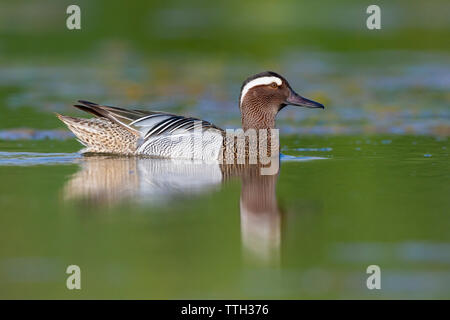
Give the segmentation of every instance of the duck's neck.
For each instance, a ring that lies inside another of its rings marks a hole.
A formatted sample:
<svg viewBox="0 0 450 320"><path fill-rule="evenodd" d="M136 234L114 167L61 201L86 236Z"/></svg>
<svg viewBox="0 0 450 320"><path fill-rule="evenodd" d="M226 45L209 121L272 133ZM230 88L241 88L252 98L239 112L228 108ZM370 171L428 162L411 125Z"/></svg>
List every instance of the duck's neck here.
<svg viewBox="0 0 450 320"><path fill-rule="evenodd" d="M242 123L242 127L244 131L251 129L259 130L262 129L271 129L275 128L275 118L277 113L279 109L279 106L269 106L253 101L249 102L249 101L244 100L240 108L241 112Z"/></svg>

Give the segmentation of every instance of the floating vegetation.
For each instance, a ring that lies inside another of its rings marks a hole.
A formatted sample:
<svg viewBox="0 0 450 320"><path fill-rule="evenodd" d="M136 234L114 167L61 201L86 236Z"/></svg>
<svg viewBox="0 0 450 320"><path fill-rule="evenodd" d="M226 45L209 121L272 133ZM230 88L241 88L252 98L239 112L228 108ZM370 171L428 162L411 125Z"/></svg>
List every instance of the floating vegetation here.
<svg viewBox="0 0 450 320"><path fill-rule="evenodd" d="M326 147L324 148L297 148L294 150L299 151L321 151L326 152L331 151L334 149L330 147Z"/></svg>

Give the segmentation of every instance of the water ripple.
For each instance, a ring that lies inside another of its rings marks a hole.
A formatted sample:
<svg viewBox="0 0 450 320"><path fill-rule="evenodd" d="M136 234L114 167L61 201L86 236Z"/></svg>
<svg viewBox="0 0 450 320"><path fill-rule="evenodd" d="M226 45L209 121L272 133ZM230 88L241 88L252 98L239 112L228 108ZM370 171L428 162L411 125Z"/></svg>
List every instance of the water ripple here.
<svg viewBox="0 0 450 320"><path fill-rule="evenodd" d="M24 152L0 152L0 165L9 166L24 166L43 165L66 164L71 164L81 157L81 155L77 153L46 153Z"/></svg>
<svg viewBox="0 0 450 320"><path fill-rule="evenodd" d="M281 154L280 152L280 159L282 162L295 161L305 161L318 160L329 159L325 157L321 157L303 156L296 156Z"/></svg>

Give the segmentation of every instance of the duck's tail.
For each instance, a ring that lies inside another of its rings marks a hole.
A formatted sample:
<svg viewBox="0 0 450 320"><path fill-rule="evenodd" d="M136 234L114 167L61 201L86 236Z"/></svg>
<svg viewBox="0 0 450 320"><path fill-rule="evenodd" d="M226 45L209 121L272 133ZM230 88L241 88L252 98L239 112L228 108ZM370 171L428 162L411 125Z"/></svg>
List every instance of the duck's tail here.
<svg viewBox="0 0 450 320"><path fill-rule="evenodd" d="M136 154L137 146L137 137L129 131L125 129L121 126L103 117L89 119L66 116L59 114L55 114L75 135L80 143L87 147L81 151L83 152L96 153L111 153L131 155Z"/></svg>

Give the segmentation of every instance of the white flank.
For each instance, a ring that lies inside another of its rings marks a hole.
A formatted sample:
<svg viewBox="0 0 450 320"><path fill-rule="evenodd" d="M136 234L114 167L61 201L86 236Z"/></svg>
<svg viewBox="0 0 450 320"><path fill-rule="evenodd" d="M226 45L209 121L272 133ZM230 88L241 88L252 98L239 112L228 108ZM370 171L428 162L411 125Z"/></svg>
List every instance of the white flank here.
<svg viewBox="0 0 450 320"><path fill-rule="evenodd" d="M143 144L138 148L137 153L139 154L160 157L174 159L187 159L211 161L215 162L219 159L219 155L223 145L223 137L220 131L213 129L209 129L204 131L200 130L188 131L182 130L178 133L158 135L147 138Z"/></svg>
<svg viewBox="0 0 450 320"><path fill-rule="evenodd" d="M240 105L241 105L243 100L245 96L251 88L262 85L268 85L274 82L279 86L282 84L282 80L280 78L273 76L267 76L263 77L257 78L249 82L243 87L241 96Z"/></svg>

